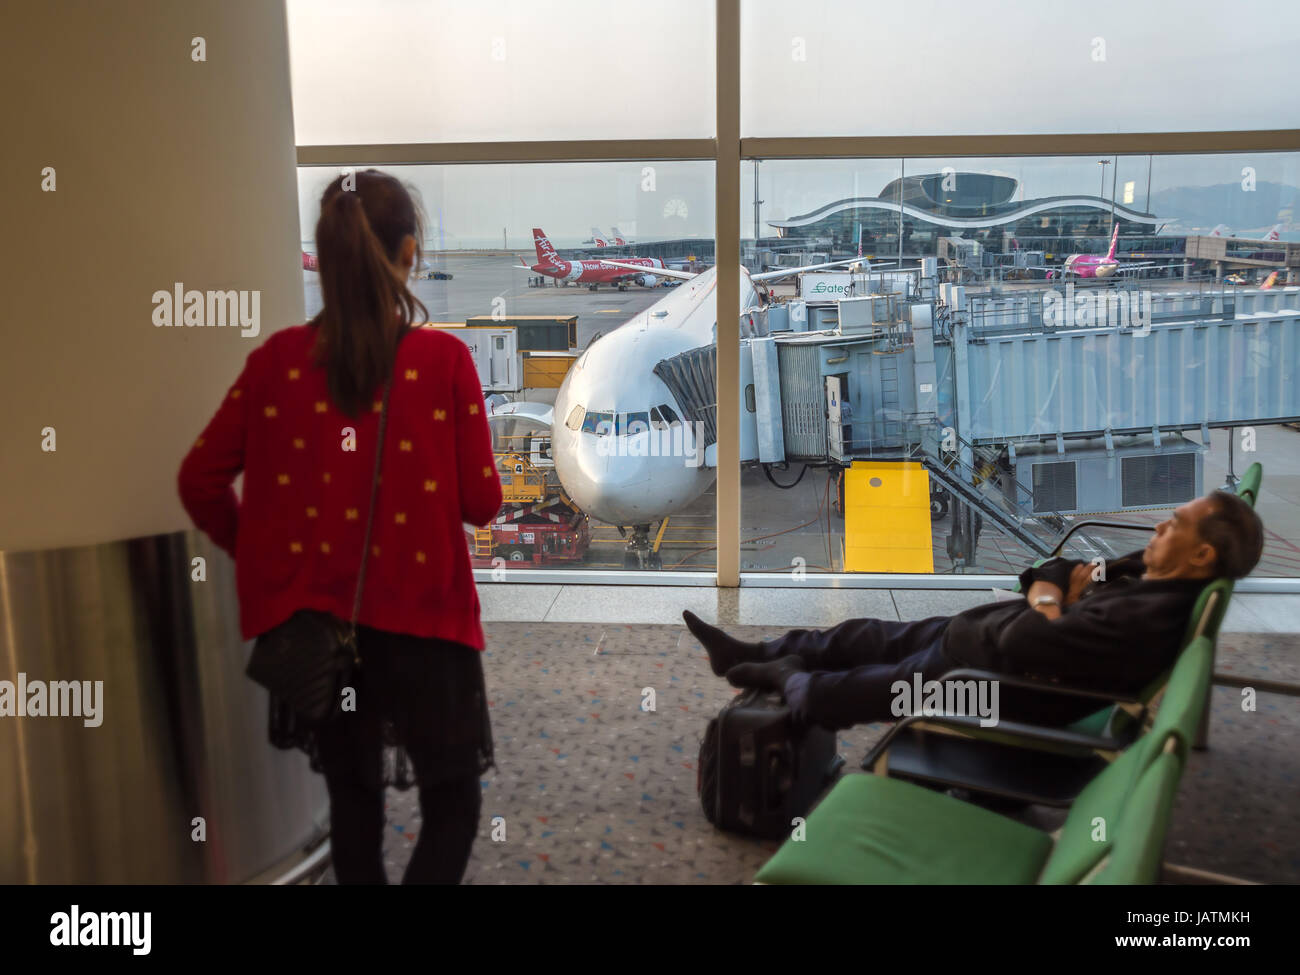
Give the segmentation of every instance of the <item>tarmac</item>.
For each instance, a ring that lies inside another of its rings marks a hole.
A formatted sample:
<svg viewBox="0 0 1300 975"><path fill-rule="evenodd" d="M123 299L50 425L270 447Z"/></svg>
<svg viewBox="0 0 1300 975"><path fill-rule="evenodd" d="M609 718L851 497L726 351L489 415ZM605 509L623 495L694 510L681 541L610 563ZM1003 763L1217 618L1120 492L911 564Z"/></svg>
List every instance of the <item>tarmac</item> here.
<svg viewBox="0 0 1300 975"><path fill-rule="evenodd" d="M606 334L667 294L667 288L630 287L625 292L603 285L594 293L579 285L531 287L532 272L512 269L522 260L535 261L533 254L499 252L481 255L428 256L431 267L452 273L452 280L416 280L412 290L428 309L430 322L461 322L472 316L493 314L496 298L504 302L504 316L577 314L578 348L584 348L597 335ZM837 490L825 469L809 468L797 485L787 491L773 485L757 465L742 470L741 571L778 573L843 571L843 516L837 509ZM1262 462L1265 474L1257 507L1266 527L1265 553L1256 575L1300 577L1300 431L1281 425L1256 428L1256 451L1243 453L1240 431L1236 434L1233 462L1238 475L1254 460ZM706 571L715 568L716 493L711 487L686 511L670 519L661 552L665 569ZM1036 557L990 525L979 535L974 563L956 570L971 573L1018 573ZM615 527L592 521L593 540L587 560L577 568L621 569L624 541ZM1205 492L1224 485L1228 470L1228 430L1214 430L1204 459L1203 488ZM952 517L934 521L933 561L936 574L955 571L945 545ZM318 273L303 271L307 316L314 316L322 307ZM1110 513L1101 517L1151 526L1168 516L1168 510ZM1143 547L1146 539L1141 533L1102 533L1106 541L1123 552ZM773 474L784 484L799 476L798 464ZM1179 280L1160 283L1174 292L1185 286Z"/></svg>

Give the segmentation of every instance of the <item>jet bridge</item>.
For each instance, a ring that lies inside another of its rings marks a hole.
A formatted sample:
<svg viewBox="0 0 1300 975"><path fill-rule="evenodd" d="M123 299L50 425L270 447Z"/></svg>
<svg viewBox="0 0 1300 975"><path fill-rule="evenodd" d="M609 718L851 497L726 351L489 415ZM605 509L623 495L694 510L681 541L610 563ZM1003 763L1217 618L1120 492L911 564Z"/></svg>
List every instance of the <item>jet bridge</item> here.
<svg viewBox="0 0 1300 975"><path fill-rule="evenodd" d="M920 300L898 301L893 319L845 329L851 313L841 304L838 327L806 331L778 330L746 340L742 361L753 371L752 417L759 461L841 465L868 458L920 461L957 504L949 546L954 558L971 557L981 521L988 521L1036 553L1047 554L1069 517L1090 512L1163 508L1193 498L1203 491L1202 460L1211 429L1300 421L1300 384L1293 373L1300 358L1300 288L1153 293L1121 281L1116 287L1077 290L1077 307L1138 309L1137 315L1062 316L1045 290L969 294L961 287L923 285ZM853 408L847 443L831 429L830 381ZM767 324L795 324L773 310Z"/></svg>

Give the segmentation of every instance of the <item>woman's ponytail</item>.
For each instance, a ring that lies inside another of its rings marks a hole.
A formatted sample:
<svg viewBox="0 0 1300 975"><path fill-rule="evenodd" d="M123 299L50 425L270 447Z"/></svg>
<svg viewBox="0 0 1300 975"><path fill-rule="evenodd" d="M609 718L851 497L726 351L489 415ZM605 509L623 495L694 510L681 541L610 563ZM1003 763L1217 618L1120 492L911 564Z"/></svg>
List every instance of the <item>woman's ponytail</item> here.
<svg viewBox="0 0 1300 975"><path fill-rule="evenodd" d="M427 310L410 292L396 264L404 238L412 235L417 243L417 255L422 234L416 210L404 188L392 177L371 170L354 174L356 189L342 189L342 177L330 184L323 197L316 235L323 307L317 318L316 362L326 368L329 394L341 411L354 418L370 405L375 392L391 373L400 336L415 323L416 307L427 317Z"/></svg>

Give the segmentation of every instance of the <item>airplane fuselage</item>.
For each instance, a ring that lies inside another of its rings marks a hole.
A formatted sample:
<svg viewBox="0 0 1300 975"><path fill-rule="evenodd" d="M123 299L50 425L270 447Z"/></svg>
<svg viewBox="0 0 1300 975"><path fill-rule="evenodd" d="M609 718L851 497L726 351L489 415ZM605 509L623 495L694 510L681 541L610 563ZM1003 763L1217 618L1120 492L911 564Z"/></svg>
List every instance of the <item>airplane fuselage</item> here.
<svg viewBox="0 0 1300 975"><path fill-rule="evenodd" d="M573 501L594 519L621 526L646 525L685 509L713 484L715 471L701 464L704 448L696 428L654 368L661 360L714 343L716 330L716 271L711 270L692 279L587 348L568 372L555 399L551 438L557 476ZM741 271L741 310L757 307L761 301L747 274Z"/></svg>
<svg viewBox="0 0 1300 975"><path fill-rule="evenodd" d="M1112 276L1119 266L1119 262L1102 256L1092 255L1072 255L1065 261L1064 268L1066 273L1082 278L1104 278Z"/></svg>
<svg viewBox="0 0 1300 975"><path fill-rule="evenodd" d="M637 273L598 260L590 261L552 259L551 261L532 265L531 269L537 273L560 280L583 284L620 283L637 283ZM620 262L645 267L647 276L654 277L653 270L665 268L663 260L651 258L619 258Z"/></svg>

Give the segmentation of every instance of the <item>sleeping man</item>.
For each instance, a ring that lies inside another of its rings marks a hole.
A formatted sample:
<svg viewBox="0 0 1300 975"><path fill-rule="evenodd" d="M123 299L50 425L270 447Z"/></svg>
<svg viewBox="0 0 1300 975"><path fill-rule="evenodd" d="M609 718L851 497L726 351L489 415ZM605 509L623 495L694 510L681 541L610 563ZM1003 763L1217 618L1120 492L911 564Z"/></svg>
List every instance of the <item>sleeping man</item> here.
<svg viewBox="0 0 1300 975"><path fill-rule="evenodd" d="M1182 506L1157 527L1146 549L1103 564L1055 559L1020 574L1023 598L980 605L959 614L908 622L873 619L852 619L826 630L798 629L762 642L744 642L684 611L686 625L707 651L713 670L735 686L781 690L797 721L835 729L897 718L895 683L917 686L963 666L1134 695L1172 665L1181 646L1193 606L1206 583L1218 577L1242 578L1257 565L1263 545L1263 527L1253 508L1234 494L1217 490ZM1001 690L1001 715L1004 719L1063 726L1096 710L1096 702L1008 687Z"/></svg>

